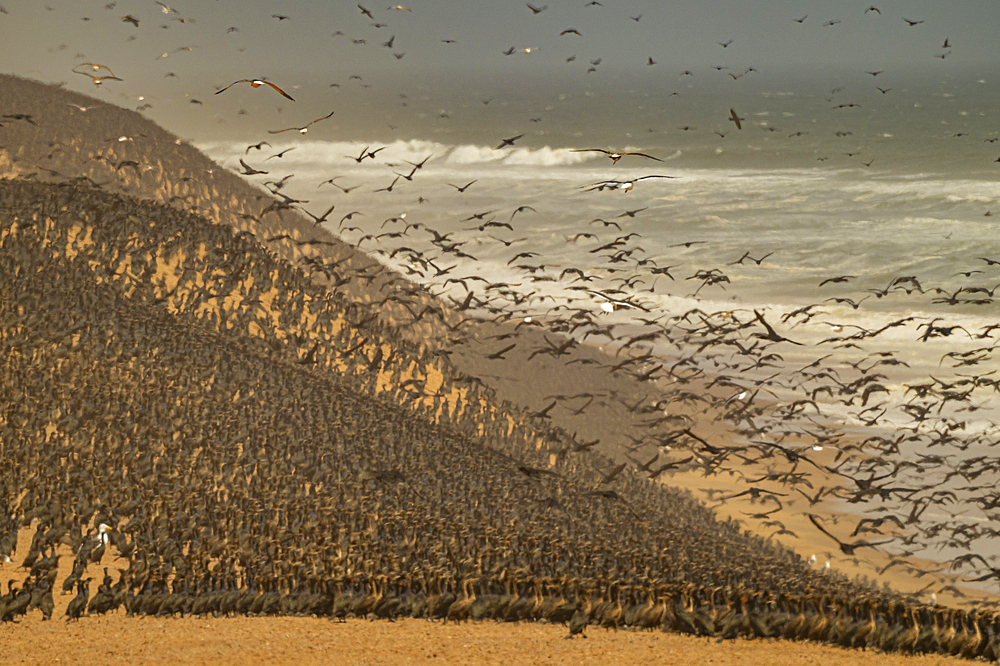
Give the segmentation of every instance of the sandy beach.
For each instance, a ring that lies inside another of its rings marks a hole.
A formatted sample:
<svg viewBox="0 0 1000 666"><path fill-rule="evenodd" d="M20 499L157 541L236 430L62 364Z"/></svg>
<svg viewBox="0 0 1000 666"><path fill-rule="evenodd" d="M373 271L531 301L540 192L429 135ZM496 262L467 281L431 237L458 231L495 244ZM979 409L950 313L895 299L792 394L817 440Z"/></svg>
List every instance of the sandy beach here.
<svg viewBox="0 0 1000 666"><path fill-rule="evenodd" d="M421 620L400 620L393 623L350 620L344 624L307 618L171 619L107 616L69 624L28 619L18 626L0 625L0 640L9 664L71 663L80 665L123 664L207 666L226 663L307 665L337 663L361 666L381 664L487 664L538 665L672 664L698 666L708 663L729 666L820 664L827 666L927 666L968 663L955 658L932 655L908 657L850 650L821 645L739 639L721 642L658 632L613 632L602 629L589 631L586 639L565 640L565 627L535 624L505 625L490 623L441 626Z"/></svg>

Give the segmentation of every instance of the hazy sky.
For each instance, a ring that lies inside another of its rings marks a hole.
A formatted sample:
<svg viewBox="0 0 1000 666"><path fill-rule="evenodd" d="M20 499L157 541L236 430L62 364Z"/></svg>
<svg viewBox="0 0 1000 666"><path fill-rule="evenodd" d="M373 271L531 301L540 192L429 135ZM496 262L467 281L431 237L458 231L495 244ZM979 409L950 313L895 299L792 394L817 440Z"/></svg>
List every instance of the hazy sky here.
<svg viewBox="0 0 1000 666"><path fill-rule="evenodd" d="M204 138L214 128L235 126L240 108L249 116L290 112L293 104L266 88L255 90L244 84L216 97L215 90L239 78L264 76L297 98L295 124L317 110L353 104L365 95L389 100L397 90L422 90L432 95L441 81L466 81L488 87L490 81L502 81L501 94L512 86L546 86L548 81L577 82L596 92L624 77L646 77L650 85L672 85L687 69L703 81L742 86L755 76L825 66L856 71L922 69L992 76L1000 72L1000 54L994 42L1000 31L1000 14L996 0L888 0L871 3L834 0L677 0L669 2L645 0L549 0L533 3L539 12L517 0L404 0L410 11L388 8L389 0L361 2L375 18L366 17L356 2L329 0L171 0L169 13L153 0L3 0L1 53L5 71L50 82L65 82L68 87L130 108L149 103L146 114L177 133ZM85 61L105 65L124 81L107 81L99 87L72 69ZM138 27L122 18L138 19Z"/></svg>

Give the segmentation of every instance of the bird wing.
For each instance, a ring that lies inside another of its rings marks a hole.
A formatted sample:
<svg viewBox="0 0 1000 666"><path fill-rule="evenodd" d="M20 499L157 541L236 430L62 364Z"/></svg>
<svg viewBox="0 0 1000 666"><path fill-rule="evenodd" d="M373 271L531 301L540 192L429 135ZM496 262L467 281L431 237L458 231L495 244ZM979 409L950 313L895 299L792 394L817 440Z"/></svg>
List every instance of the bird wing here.
<svg viewBox="0 0 1000 666"><path fill-rule="evenodd" d="M644 153L636 152L626 152L622 155L632 155L645 157L651 159L662 162L663 160Z"/></svg>
<svg viewBox="0 0 1000 666"><path fill-rule="evenodd" d="M239 83L246 82L251 82L251 79L242 79L244 80L239 80L232 83L226 86L220 90L214 94L219 94L226 91L233 86Z"/></svg>
<svg viewBox="0 0 1000 666"><path fill-rule="evenodd" d="M291 101L296 101L290 95L276 85L271 82L264 80L263 83L269 86L277 92Z"/></svg>
<svg viewBox="0 0 1000 666"><path fill-rule="evenodd" d="M813 514L807 514L808 517L813 524L822 532L831 538L835 540L838 544L843 543L829 532L821 525Z"/></svg>
<svg viewBox="0 0 1000 666"><path fill-rule="evenodd" d="M329 118L333 115L334 115L334 111L331 111L331 113L327 115L317 119L311 122L307 126L307 127L312 125L322 120Z"/></svg>

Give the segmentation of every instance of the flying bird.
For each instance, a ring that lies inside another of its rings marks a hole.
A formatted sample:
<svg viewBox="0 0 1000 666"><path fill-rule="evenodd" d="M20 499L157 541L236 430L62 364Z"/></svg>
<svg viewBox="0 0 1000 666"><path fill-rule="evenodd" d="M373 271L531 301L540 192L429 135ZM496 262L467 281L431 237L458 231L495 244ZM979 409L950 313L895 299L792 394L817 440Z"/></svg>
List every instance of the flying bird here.
<svg viewBox="0 0 1000 666"><path fill-rule="evenodd" d="M616 181L614 180L602 181L586 187L586 191L592 191L596 190L601 191L605 189L616 190L620 190L624 192L628 192L634 187L635 183L651 179L662 178L673 179L678 177L663 175L649 175L627 181Z"/></svg>
<svg viewBox="0 0 1000 666"><path fill-rule="evenodd" d="M583 289L588 293L598 297L606 301L601 304L601 309L608 313L615 311L622 308L635 309L650 312L647 308L639 304L626 300L613 299L598 291L587 289Z"/></svg>
<svg viewBox="0 0 1000 666"><path fill-rule="evenodd" d="M331 117L334 113L332 110L331 113L315 120L302 127L295 127L278 130L268 130L268 133L273 134L277 134L289 131L297 131L301 134L307 133L309 127L316 123Z"/></svg>
<svg viewBox="0 0 1000 666"><path fill-rule="evenodd" d="M104 80L124 81L120 78L112 75L97 76L86 72L73 71L76 73L81 74L87 76L92 79L95 85L100 85Z"/></svg>
<svg viewBox="0 0 1000 666"><path fill-rule="evenodd" d="M503 139L501 144L497 146L496 150L499 150L507 146L512 146L515 141L523 137L524 133L511 138Z"/></svg>
<svg viewBox="0 0 1000 666"><path fill-rule="evenodd" d="M824 528L813 514L807 514L811 522L822 532L838 543L841 552L850 557L854 557L856 548L867 547L873 547L890 543L893 539L877 542L873 542L861 540L850 543L842 542Z"/></svg>
<svg viewBox="0 0 1000 666"><path fill-rule="evenodd" d="M463 193L473 184L478 181L474 180L463 186L459 186L449 183L447 184L456 188L458 192Z"/></svg>
<svg viewBox="0 0 1000 666"><path fill-rule="evenodd" d="M265 175L269 173L267 171L257 170L251 167L241 158L239 161L244 170L240 175L255 175L260 174Z"/></svg>
<svg viewBox="0 0 1000 666"><path fill-rule="evenodd" d="M573 149L572 152L597 152L605 154L612 159L613 163L617 163L622 157L630 155L643 157L662 162L663 160L650 155L638 152L614 152L603 149Z"/></svg>
<svg viewBox="0 0 1000 666"><path fill-rule="evenodd" d="M113 75L112 70L107 66L95 63L87 62L83 62L73 68L74 73L78 68L86 66L89 67L94 71L106 70L109 74Z"/></svg>
<svg viewBox="0 0 1000 666"><path fill-rule="evenodd" d="M253 88L257 88L263 85L267 85L286 98L292 101L296 101L290 95L273 83L263 79L244 79L233 82L215 93L216 94L220 94L238 83L250 83Z"/></svg>
<svg viewBox="0 0 1000 666"><path fill-rule="evenodd" d="M264 145L271 147L269 143L265 141L263 141L256 144L252 144L247 147L244 154L248 154L251 149L261 150Z"/></svg>
<svg viewBox="0 0 1000 666"><path fill-rule="evenodd" d="M752 335L756 337L774 342L787 342L798 345L802 345L803 344L784 337L779 334L771 327L757 310L754 310L755 317L767 331L767 334L755 333Z"/></svg>
<svg viewBox="0 0 1000 666"><path fill-rule="evenodd" d="M731 108L731 114L729 120L734 122L738 130L741 130L742 127L740 122L746 118L740 118L737 114L734 109Z"/></svg>

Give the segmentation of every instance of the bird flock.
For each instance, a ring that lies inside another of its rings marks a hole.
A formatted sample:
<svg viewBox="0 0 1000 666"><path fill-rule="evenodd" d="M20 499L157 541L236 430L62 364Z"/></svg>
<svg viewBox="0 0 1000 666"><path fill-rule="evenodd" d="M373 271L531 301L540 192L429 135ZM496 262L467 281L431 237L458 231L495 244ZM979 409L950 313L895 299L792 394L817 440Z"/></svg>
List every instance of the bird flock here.
<svg viewBox="0 0 1000 666"><path fill-rule="evenodd" d="M785 637L910 652L932 651L967 656L994 656L1000 615L910 604L897 594L813 569L801 558L770 541L741 532L737 522L721 522L691 497L644 480L621 465L597 475L577 453L550 463L538 440L544 414L523 416L511 429L510 413L481 399L473 385L452 408L434 413L408 396L397 377L392 394L373 390L381 369L401 377L401 365L439 363L433 356L410 347L356 306L313 283L297 268L271 256L252 236L164 207L79 185L46 185L20 180L3 182L3 271L14 279L4 280L4 385L18 389L5 403L2 446L5 515L0 547L7 556L17 548L18 527L32 532L30 547L0 604L0 620L11 621L30 611L51 617L54 590L76 594L66 608L67 620L124 609L128 615L315 615L332 619L422 617L443 621L561 621L572 638L589 627L659 629L720 638ZM545 429L546 446L582 446L557 428ZM60 551L65 545L74 562L70 577L56 579ZM105 567L94 596L87 564ZM389 354L364 343L383 338L394 342Z"/></svg>
<svg viewBox="0 0 1000 666"><path fill-rule="evenodd" d="M21 528L31 532L31 550L0 600L0 622L37 610L50 618L54 589L76 594L66 612L70 620L123 608L129 615L261 615L562 622L573 637L590 627L660 629L704 636L820 640L845 646L999 659L1000 615L986 607L959 611L820 570L771 539L751 535L660 481L677 471L740 475L750 497L777 510L800 495L812 526L847 558L891 544L905 557L935 543L962 552L947 563L957 582L995 582L1000 573L986 544L996 544L997 481L995 412L997 325L971 330L941 318L915 314L870 330L837 315L869 299L921 299L965 311L994 304L991 283L931 286L904 274L861 297L848 289L856 275L830 276L818 286L845 291L781 316L758 310L663 312L651 303L656 279L692 283L693 295L731 285L726 268L667 265L647 255L640 234L621 227L645 208L591 220L569 244L588 243L589 266L569 265L535 251L517 223L538 210L515 201L453 220L460 230L439 230L404 216L364 222L364 211L312 213L283 189L291 175L245 189L151 124L77 96L59 105L68 125L59 127L44 102L51 91L3 110L3 131L26 146L6 167L20 179L3 182L0 218L4 376L0 557L14 553ZM505 366L591 380L552 394L502 380ZM878 343L901 329L934 354L938 369L924 378L913 373L913 360ZM476 272L475 243L504 249L519 282L490 280ZM652 174L581 184L582 192L629 191L639 182L674 177ZM850 534L841 515L818 515L832 501L868 507ZM973 257L962 277L1000 278L1000 257ZM434 155L425 155L375 193L413 184ZM71 70L101 84L120 80L108 66L84 61ZM640 150L580 147L575 152L663 161ZM112 554L115 564L91 597L88 565L103 566ZM246 83L294 101L285 89L263 78L246 78L218 90ZM353 250L364 248L406 273L403 280ZM383 148L370 145L344 161L376 163ZM578 428L588 419L608 419L597 441ZM750 251L731 264L763 266L769 255ZM54 574L67 548L74 574L59 582ZM92 139L74 139L71 123L86 123ZM334 112L299 127L268 131L305 133ZM240 158L243 176L270 175ZM746 119L731 107L728 121L744 132ZM446 183L464 196L477 181ZM499 139L498 151L512 147L524 134ZM681 258L697 239L673 247ZM350 196L335 176L324 183ZM584 349L598 339L607 353Z"/></svg>

